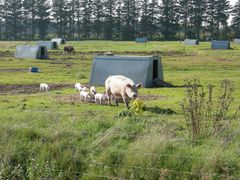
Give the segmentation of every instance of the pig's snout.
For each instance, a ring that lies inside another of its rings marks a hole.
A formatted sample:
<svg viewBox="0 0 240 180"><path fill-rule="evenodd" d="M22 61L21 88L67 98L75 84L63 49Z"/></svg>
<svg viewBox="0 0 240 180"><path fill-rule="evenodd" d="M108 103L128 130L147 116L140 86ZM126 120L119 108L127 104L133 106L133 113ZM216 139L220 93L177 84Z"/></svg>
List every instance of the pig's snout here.
<svg viewBox="0 0 240 180"><path fill-rule="evenodd" d="M137 98L137 94L133 94L133 99L136 99Z"/></svg>

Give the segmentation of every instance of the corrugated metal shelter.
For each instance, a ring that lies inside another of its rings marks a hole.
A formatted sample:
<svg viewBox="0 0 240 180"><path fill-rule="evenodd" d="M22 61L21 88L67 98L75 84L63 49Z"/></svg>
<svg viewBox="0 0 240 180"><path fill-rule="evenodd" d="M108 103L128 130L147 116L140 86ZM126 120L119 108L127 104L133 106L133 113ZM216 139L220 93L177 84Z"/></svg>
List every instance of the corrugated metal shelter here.
<svg viewBox="0 0 240 180"><path fill-rule="evenodd" d="M57 45L64 44L66 43L66 40L63 38L55 38L50 40L53 42L57 42L59 44Z"/></svg>
<svg viewBox="0 0 240 180"><path fill-rule="evenodd" d="M230 49L230 42L228 41L223 41L213 40L211 44L211 48L214 49Z"/></svg>
<svg viewBox="0 0 240 180"><path fill-rule="evenodd" d="M20 58L37 59L47 59L48 57L48 52L46 47L44 46L40 46L34 45L36 46L28 45L19 45L16 47L15 58Z"/></svg>
<svg viewBox="0 0 240 180"><path fill-rule="evenodd" d="M184 45L199 45L199 40L197 39L185 39L184 41Z"/></svg>
<svg viewBox="0 0 240 180"><path fill-rule="evenodd" d="M240 39L234 39L233 42L237 44L240 44Z"/></svg>
<svg viewBox="0 0 240 180"><path fill-rule="evenodd" d="M92 68L90 81L90 85L105 85L105 80L111 75L123 75L130 78L136 83L142 82L144 88L145 87L153 87L154 85L153 79L159 79L163 80L163 70L161 60L159 56L96 56L93 63Z"/></svg>
<svg viewBox="0 0 240 180"><path fill-rule="evenodd" d="M138 43L145 43L149 40L145 37L140 37L142 38L135 38L135 42Z"/></svg>
<svg viewBox="0 0 240 180"><path fill-rule="evenodd" d="M58 43L54 41L39 41L38 40L37 45L42 46L46 46L48 50L51 50L58 49Z"/></svg>

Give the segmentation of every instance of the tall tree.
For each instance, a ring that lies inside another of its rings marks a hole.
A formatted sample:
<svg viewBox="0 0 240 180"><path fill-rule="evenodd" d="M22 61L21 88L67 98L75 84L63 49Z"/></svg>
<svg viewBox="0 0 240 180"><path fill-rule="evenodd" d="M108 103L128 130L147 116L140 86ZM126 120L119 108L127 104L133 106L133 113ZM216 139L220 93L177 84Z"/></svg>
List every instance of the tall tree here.
<svg viewBox="0 0 240 180"><path fill-rule="evenodd" d="M150 11L149 8L149 0L144 0L140 1L141 5L140 4L141 10L141 14L140 29L141 27L140 35L143 36L147 36L148 32L149 15L150 12L148 11Z"/></svg>
<svg viewBox="0 0 240 180"><path fill-rule="evenodd" d="M81 25L82 15L81 0L75 0L75 10L74 14L75 12L76 24L77 38L80 39L81 37Z"/></svg>
<svg viewBox="0 0 240 180"><path fill-rule="evenodd" d="M57 33L59 37L65 37L65 27L67 23L66 20L67 16L66 18L66 2L63 0L53 0L52 5L52 12L53 12L52 14L56 25Z"/></svg>
<svg viewBox="0 0 240 180"><path fill-rule="evenodd" d="M216 27L215 17L216 15L216 0L207 0L206 4L207 2L206 15L207 15L206 18L207 29L210 33L210 34L213 39L215 29Z"/></svg>
<svg viewBox="0 0 240 180"><path fill-rule="evenodd" d="M68 35L68 39L74 39L75 31L75 24L76 20L75 15L76 15L75 11L77 10L75 10L76 6L75 3L77 3L76 0L68 0L70 1L66 1L65 8L64 7L66 16L65 18L66 24L68 30L67 35Z"/></svg>
<svg viewBox="0 0 240 180"><path fill-rule="evenodd" d="M179 14L180 22L183 28L184 36L184 38L187 38L189 31L188 33L189 29L189 25L190 15L191 5L190 1L192 0L179 0L179 6L178 10Z"/></svg>
<svg viewBox="0 0 240 180"><path fill-rule="evenodd" d="M40 39L44 39L47 33L47 31L50 21L50 7L51 9L49 2L49 0L38 0L36 4L36 17L37 27L39 31L39 35Z"/></svg>
<svg viewBox="0 0 240 180"><path fill-rule="evenodd" d="M4 11L3 17L5 21L5 34L7 39L16 39L20 36L21 32L21 24L22 6L22 2L17 0L13 0L9 1L10 0L4 0L3 3L3 13Z"/></svg>
<svg viewBox="0 0 240 180"><path fill-rule="evenodd" d="M83 32L83 36L85 39L89 39L91 37L92 17L93 10L92 8L93 4L92 0L83 0L82 3L81 8L82 6L82 24Z"/></svg>
<svg viewBox="0 0 240 180"><path fill-rule="evenodd" d="M162 2L160 6L160 18L161 32L163 35L165 40L172 40L174 39L179 27L178 20L179 22L178 6L176 1L174 0L162 0Z"/></svg>
<svg viewBox="0 0 240 180"><path fill-rule="evenodd" d="M29 0L23 0L22 2L23 10L22 19L23 17L22 23L23 27L24 39L27 40L29 35L30 23L30 4Z"/></svg>
<svg viewBox="0 0 240 180"><path fill-rule="evenodd" d="M140 35L143 36L150 36L150 38L152 38L152 34L155 32L156 28L157 19L158 9L158 1L154 0L142 0L141 3L140 8L141 6L140 15L141 13L140 20L140 26L141 30Z"/></svg>
<svg viewBox="0 0 240 180"><path fill-rule="evenodd" d="M116 24L115 19L114 21L115 17L116 10L115 5L116 7L117 3L115 0L106 0L104 3L105 11L104 18L105 16L104 31L104 37L109 40L111 40L113 37L113 31Z"/></svg>
<svg viewBox="0 0 240 180"><path fill-rule="evenodd" d="M36 4L37 0L29 0L29 4L30 18L30 22L31 36L32 41L34 38L34 36L36 32Z"/></svg>
<svg viewBox="0 0 240 180"><path fill-rule="evenodd" d="M151 0L151 2L149 4L148 23L148 34L152 40L153 35L157 30L157 24L159 11L159 7L158 0Z"/></svg>
<svg viewBox="0 0 240 180"><path fill-rule="evenodd" d="M104 18L103 9L103 4L102 0L93 0L92 4L93 6L93 15L92 13L93 17L93 30L94 38L100 39L99 38L102 33L103 25L103 16Z"/></svg>
<svg viewBox="0 0 240 180"><path fill-rule="evenodd" d="M192 0L191 2L190 17L191 27L193 34L194 38L200 39L200 34L203 28L203 22L205 18L206 12L205 14L206 4L206 0Z"/></svg>
<svg viewBox="0 0 240 180"><path fill-rule="evenodd" d="M238 0L234 6L233 5L232 16L233 16L231 24L235 37L240 38L240 0Z"/></svg>
<svg viewBox="0 0 240 180"><path fill-rule="evenodd" d="M209 31L212 37L217 38L221 38L220 36L222 35L222 38L227 38L226 37L226 33L228 29L228 25L227 20L229 19L230 11L230 5L228 0L207 0L207 6L206 10L208 26ZM222 32L222 33L220 32L221 30Z"/></svg>
<svg viewBox="0 0 240 180"><path fill-rule="evenodd" d="M3 13L4 10L4 6L3 8L4 3L3 5L3 0L0 0L0 40L2 40L2 28L4 19L3 17L4 11Z"/></svg>
<svg viewBox="0 0 240 180"><path fill-rule="evenodd" d="M138 19L139 11L138 13L139 7L138 2L140 1L134 0L123 0L122 13L122 21L123 35L123 39L126 40L133 40L137 33L138 25Z"/></svg>
<svg viewBox="0 0 240 180"><path fill-rule="evenodd" d="M122 20L123 22L122 13L122 7L123 5L122 0L117 0L116 5L116 15L115 19L116 23L115 27L116 31L116 37L118 40L122 40Z"/></svg>
<svg viewBox="0 0 240 180"><path fill-rule="evenodd" d="M230 5L229 0L218 0L216 4L216 18L215 16L216 24L216 36L221 38L222 39L226 39L227 37L228 26L228 22L227 22L229 18L230 14L230 9L231 9Z"/></svg>
<svg viewBox="0 0 240 180"><path fill-rule="evenodd" d="M79 40L82 37L86 39L94 38L95 39L102 39L100 38L111 39L132 40L137 36L147 36L152 39L161 33L166 40L174 40L178 31L183 32L185 37L193 38L199 38L207 32L213 37L218 38L226 38L229 33L228 21L230 12L229 0L138 0L0 0L0 38L5 37L15 39L35 39L37 32L42 40L46 35L50 25L56 26L56 32L59 37L66 37L69 39L73 39L76 33ZM232 11L233 18L231 27L236 35L240 36L239 18L240 0L238 0Z"/></svg>

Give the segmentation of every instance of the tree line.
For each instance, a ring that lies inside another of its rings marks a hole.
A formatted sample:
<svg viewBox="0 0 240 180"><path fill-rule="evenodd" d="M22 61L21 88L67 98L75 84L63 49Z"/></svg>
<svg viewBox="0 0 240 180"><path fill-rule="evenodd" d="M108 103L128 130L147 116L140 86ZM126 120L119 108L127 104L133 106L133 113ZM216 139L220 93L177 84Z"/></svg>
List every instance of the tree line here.
<svg viewBox="0 0 240 180"><path fill-rule="evenodd" d="M70 40L91 39L124 40L132 40L136 37L147 37L152 40L178 40L186 38L194 38L207 40L205 38L222 39L236 38L240 36L240 0L238 0L234 6L230 6L229 0L50 0L0 0L0 40L23 40L46 39L54 36L63 37Z"/></svg>

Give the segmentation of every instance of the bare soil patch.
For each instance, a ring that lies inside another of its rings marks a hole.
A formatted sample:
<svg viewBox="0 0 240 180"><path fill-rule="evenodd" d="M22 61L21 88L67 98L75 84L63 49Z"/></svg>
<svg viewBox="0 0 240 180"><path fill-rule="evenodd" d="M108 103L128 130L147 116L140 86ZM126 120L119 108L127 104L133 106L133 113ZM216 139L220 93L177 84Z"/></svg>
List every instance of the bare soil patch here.
<svg viewBox="0 0 240 180"><path fill-rule="evenodd" d="M39 91L39 84L35 84L23 85L17 84L15 85L0 85L0 94L29 94L38 93ZM75 86L72 84L49 84L50 90L56 90L65 88L69 88L69 87L73 88Z"/></svg>
<svg viewBox="0 0 240 180"><path fill-rule="evenodd" d="M115 55L152 55L150 56L154 55L158 56L159 55L167 56L171 56L188 55L183 52L179 50L172 50L170 51L165 52L163 51L126 51L120 52L110 51ZM86 52L76 51L75 55L81 55L81 60L88 60L90 55L90 57L100 54L103 54L107 52L105 51L88 51ZM61 52L50 52L55 55L60 55L64 58L71 59L71 57L67 56L63 56ZM76 59L76 57L73 57L73 59Z"/></svg>
<svg viewBox="0 0 240 180"><path fill-rule="evenodd" d="M78 102L87 103L95 103L95 101L93 97L92 96L91 100L89 100L86 102L85 101L80 99L80 97L79 93L75 93L77 94L63 95L59 95L55 96L55 100L58 102L65 103L73 103L71 104ZM105 101L103 102L101 103L105 105L108 103Z"/></svg>
<svg viewBox="0 0 240 180"><path fill-rule="evenodd" d="M66 103L73 103L82 101L80 99L80 98L79 94L72 94L68 95L59 95L55 96L56 101ZM159 100L166 99L166 97L165 96L157 95L142 95L138 97L140 98L138 99L145 100ZM87 103L95 103L93 97L90 102L89 100ZM122 102L121 99L120 102ZM106 104L106 103L107 102L103 103ZM115 102L111 103L114 104L114 103Z"/></svg>
<svg viewBox="0 0 240 180"><path fill-rule="evenodd" d="M0 72L5 72L3 73L8 72L27 72L30 70L27 68L3 68L5 69L0 69Z"/></svg>
<svg viewBox="0 0 240 180"><path fill-rule="evenodd" d="M0 56L3 57L14 57L14 52L6 51L0 51Z"/></svg>
<svg viewBox="0 0 240 180"><path fill-rule="evenodd" d="M69 95L59 95L55 96L56 101L66 103L74 103L78 101L80 101L80 97L79 94L73 94Z"/></svg>

